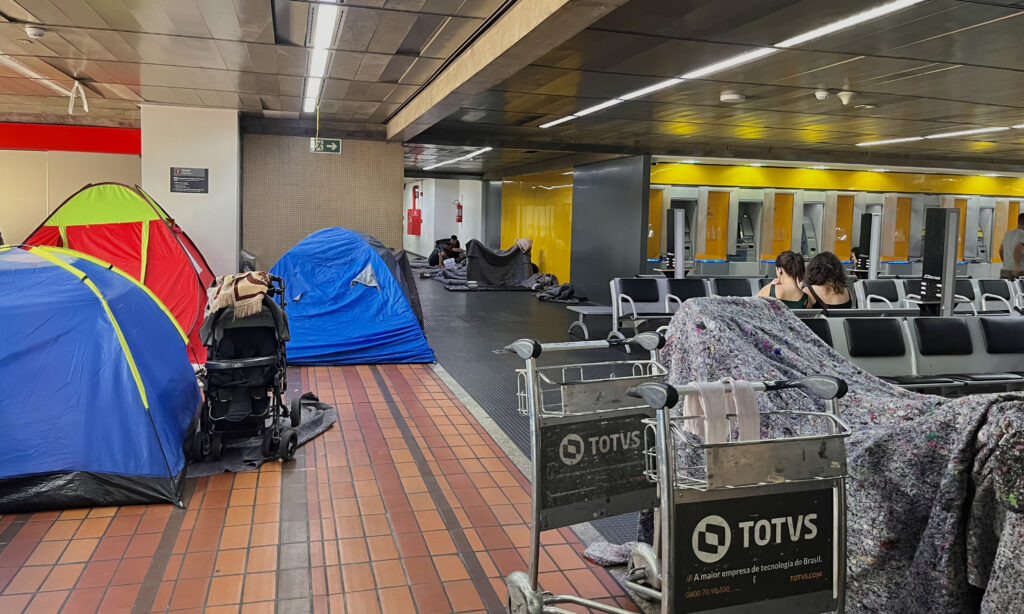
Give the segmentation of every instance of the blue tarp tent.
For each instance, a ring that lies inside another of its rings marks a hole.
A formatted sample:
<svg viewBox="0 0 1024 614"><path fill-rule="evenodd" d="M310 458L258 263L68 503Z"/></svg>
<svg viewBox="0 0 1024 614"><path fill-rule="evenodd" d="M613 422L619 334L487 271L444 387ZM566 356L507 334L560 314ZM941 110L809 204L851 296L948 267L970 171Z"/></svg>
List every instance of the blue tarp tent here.
<svg viewBox="0 0 1024 614"><path fill-rule="evenodd" d="M186 350L187 338L165 307L149 291L127 275L92 257L54 247L0 247L0 424L0 513L51 508L167 501L178 502L184 473L183 441L201 395Z"/></svg>
<svg viewBox="0 0 1024 614"><path fill-rule="evenodd" d="M356 232L332 226L312 233L283 255L270 272L285 281L291 339L287 345L288 361L292 364L323 365L433 362L434 356L409 302L391 271L371 244Z"/></svg>

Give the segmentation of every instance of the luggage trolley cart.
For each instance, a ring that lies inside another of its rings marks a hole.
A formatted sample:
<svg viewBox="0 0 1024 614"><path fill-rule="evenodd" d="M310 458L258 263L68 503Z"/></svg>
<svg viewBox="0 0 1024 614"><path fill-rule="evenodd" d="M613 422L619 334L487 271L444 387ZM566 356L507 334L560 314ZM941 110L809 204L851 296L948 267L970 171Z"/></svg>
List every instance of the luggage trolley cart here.
<svg viewBox="0 0 1024 614"><path fill-rule="evenodd" d="M666 342L659 333L647 332L625 339L542 344L529 338L517 341L500 351L514 352L525 361L525 368L517 371L519 411L530 419L532 464L532 512L529 572L513 571L507 578L509 611L515 614L565 613L553 604L571 603L614 614L628 614L625 610L573 595L557 595L541 590L537 583L541 532L604 517L647 509L657 505L656 486L645 477L644 422L654 415L648 404L626 394L636 385L663 380L666 371L657 360L657 352ZM650 359L597 362L538 367L537 358L544 352L605 348L634 344L650 352Z"/></svg>
<svg viewBox="0 0 1024 614"><path fill-rule="evenodd" d="M828 404L829 412L789 411L760 412L761 420L784 420L797 434L788 437L702 444L685 431L686 421L700 417L670 417L670 410L682 396L698 393L694 386L673 386L662 383L644 383L629 391L629 395L643 398L656 412L656 418L646 420L645 441L648 479L657 484L660 500L654 535L662 554L647 544L640 544L631 551L626 585L645 596L661 600L662 614L785 612L789 614L813 614L844 611L846 556L845 440L851 429L839 418L838 401L847 391L845 381L830 376L814 375L794 380L752 383L756 391L797 389Z"/></svg>

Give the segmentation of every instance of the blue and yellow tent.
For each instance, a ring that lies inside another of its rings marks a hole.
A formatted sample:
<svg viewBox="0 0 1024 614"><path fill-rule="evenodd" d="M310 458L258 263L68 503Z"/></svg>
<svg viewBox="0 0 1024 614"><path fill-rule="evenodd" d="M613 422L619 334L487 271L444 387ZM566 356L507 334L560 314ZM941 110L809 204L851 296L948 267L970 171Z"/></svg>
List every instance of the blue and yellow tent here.
<svg viewBox="0 0 1024 614"><path fill-rule="evenodd" d="M155 295L127 274L87 255L61 248L0 246L0 433L0 513L60 507L126 504L161 501L178 502L185 469L183 442L201 395L186 350L187 336Z"/></svg>

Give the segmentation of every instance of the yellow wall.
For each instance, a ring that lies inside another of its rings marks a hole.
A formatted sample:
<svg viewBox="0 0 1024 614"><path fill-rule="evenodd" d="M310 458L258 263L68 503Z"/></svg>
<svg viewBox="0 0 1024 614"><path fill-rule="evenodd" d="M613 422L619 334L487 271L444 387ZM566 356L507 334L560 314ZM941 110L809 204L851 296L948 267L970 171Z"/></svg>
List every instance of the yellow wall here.
<svg viewBox="0 0 1024 614"><path fill-rule="evenodd" d="M957 198L954 202L953 206L959 210L959 222L958 243L957 262L964 262L964 246L966 225L967 203L967 199Z"/></svg>
<svg viewBox="0 0 1024 614"><path fill-rule="evenodd" d="M506 178L502 184L501 227L501 247L508 248L519 238L531 238L533 242L532 259L542 272L555 274L561 284L570 281L570 259L572 216L572 181L571 168L556 171Z"/></svg>
<svg viewBox="0 0 1024 614"><path fill-rule="evenodd" d="M705 249L703 253L696 256L696 260L726 260L728 235L730 192L708 191L708 201L707 216L705 230Z"/></svg>
<svg viewBox="0 0 1024 614"><path fill-rule="evenodd" d="M794 194L790 193L776 193L774 197L774 215L772 223L772 236L768 252L762 249L761 260L774 262L778 254L792 249L792 237Z"/></svg>
<svg viewBox="0 0 1024 614"><path fill-rule="evenodd" d="M659 258L662 233L663 201L664 190L657 189L651 189L649 195L649 222L647 244L647 259Z"/></svg>
<svg viewBox="0 0 1024 614"><path fill-rule="evenodd" d="M912 202L911 197L897 197L896 201L897 207L896 213L895 230L893 240L893 254L891 258L882 258L882 261L893 262L905 262L909 260L909 242Z"/></svg>
<svg viewBox="0 0 1024 614"><path fill-rule="evenodd" d="M861 171L821 170L808 169L663 163L651 168L651 183L662 184L752 187L823 190L927 193L946 194L1024 196L1024 179L992 177Z"/></svg>
<svg viewBox="0 0 1024 614"><path fill-rule="evenodd" d="M848 259L850 255L852 247L852 237L854 206L854 195L840 195L837 198L836 221L834 252L840 259L844 261Z"/></svg>

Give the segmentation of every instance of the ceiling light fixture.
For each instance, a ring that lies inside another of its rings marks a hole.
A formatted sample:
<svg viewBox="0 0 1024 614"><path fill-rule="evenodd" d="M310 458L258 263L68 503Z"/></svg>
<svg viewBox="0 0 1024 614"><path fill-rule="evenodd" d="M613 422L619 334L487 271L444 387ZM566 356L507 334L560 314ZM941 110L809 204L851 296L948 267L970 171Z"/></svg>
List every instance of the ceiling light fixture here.
<svg viewBox="0 0 1024 614"><path fill-rule="evenodd" d="M762 163L749 163L745 166L752 167L762 167L765 165Z"/></svg>
<svg viewBox="0 0 1024 614"><path fill-rule="evenodd" d="M691 159L687 159L689 160L685 160L677 161L677 164L699 164L699 161Z"/></svg>
<svg viewBox="0 0 1024 614"><path fill-rule="evenodd" d="M312 9L315 13L312 38L312 45L303 103L303 112L312 113L317 109L321 87L326 76L330 55L329 50L334 38L341 10L338 5L333 4L334 0L328 0L316 5Z"/></svg>
<svg viewBox="0 0 1024 614"><path fill-rule="evenodd" d="M871 172L884 173L888 172L888 169L878 168L874 168L876 169L871 169Z"/></svg>
<svg viewBox="0 0 1024 614"><path fill-rule="evenodd" d="M428 171L439 167L457 162L470 159L493 149L490 147L485 147L465 155L429 166L423 168L424 171Z"/></svg>
<svg viewBox="0 0 1024 614"><path fill-rule="evenodd" d="M632 100L693 79L699 79L744 64L757 60L775 53L881 17L925 1L926 0L897 0L856 14L784 40L770 47L764 47L744 52L683 74L678 77L665 80L644 88L618 96L603 103L540 125L544 129L566 122L615 105L625 101Z"/></svg>
<svg viewBox="0 0 1024 614"><path fill-rule="evenodd" d="M995 173L987 173L982 176L994 178L1002 177L1002 175Z"/></svg>
<svg viewBox="0 0 1024 614"><path fill-rule="evenodd" d="M1005 131L1011 128L1007 126L1002 127L993 127L955 131L950 132L927 135L923 138L929 139L948 138L996 132Z"/></svg>
<svg viewBox="0 0 1024 614"><path fill-rule="evenodd" d="M863 147L910 142L924 140L925 137L908 137L904 138L889 139L865 142L857 143L856 146Z"/></svg>
<svg viewBox="0 0 1024 614"><path fill-rule="evenodd" d="M828 167L824 166L813 166L808 168L815 170L828 170Z"/></svg>
<svg viewBox="0 0 1024 614"><path fill-rule="evenodd" d="M28 78L36 81L55 92L64 96L71 96L71 90L64 88L49 78L39 73L20 61L10 56L0 54L0 65L3 65L19 73Z"/></svg>

